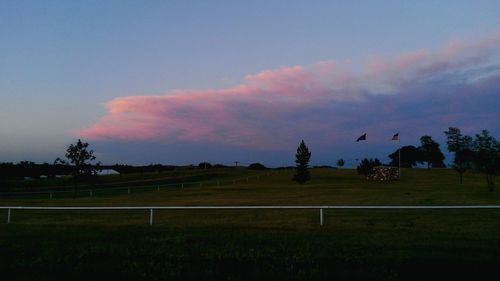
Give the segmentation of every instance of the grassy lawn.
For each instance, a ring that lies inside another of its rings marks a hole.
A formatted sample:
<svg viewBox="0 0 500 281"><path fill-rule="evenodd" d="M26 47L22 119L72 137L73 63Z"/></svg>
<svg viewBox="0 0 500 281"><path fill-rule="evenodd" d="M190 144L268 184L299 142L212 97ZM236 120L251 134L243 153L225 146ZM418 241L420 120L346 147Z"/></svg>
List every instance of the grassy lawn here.
<svg viewBox="0 0 500 281"><path fill-rule="evenodd" d="M325 210L325 225L319 226L318 210L223 210L155 211L155 224L151 228L147 211L44 211L14 210L11 224L0 223L0 271L11 280L86 280L97 277L130 280L193 280L206 279L229 280L398 280L447 279L471 280L500 274L500 210ZM292 182L293 171L252 172L240 170L217 177L206 178L202 185L174 186L157 189L138 189L129 194L125 191L115 192L99 191L90 196L56 198L0 198L0 205L47 206L141 206L164 205L451 205L500 204L500 191L488 192L483 175L467 173L463 185L458 185L458 175L453 170L403 170L402 181L386 183L367 182L352 170L314 169L311 182L301 186ZM0 213L0 222L6 219L7 213L3 209Z"/></svg>

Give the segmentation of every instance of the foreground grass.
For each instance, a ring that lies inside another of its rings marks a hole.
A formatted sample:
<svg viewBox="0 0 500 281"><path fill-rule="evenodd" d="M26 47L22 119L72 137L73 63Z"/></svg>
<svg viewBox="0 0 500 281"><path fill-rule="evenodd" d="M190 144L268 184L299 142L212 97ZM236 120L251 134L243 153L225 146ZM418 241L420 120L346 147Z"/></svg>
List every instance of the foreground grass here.
<svg viewBox="0 0 500 281"><path fill-rule="evenodd" d="M476 279L500 273L500 210L326 210L325 225L320 227L317 210L273 210L155 211L155 226L149 227L147 211L74 211L69 212L16 210L12 215L12 225L0 224L0 269L3 275L15 280L87 280L93 278L107 278L129 280L196 280L203 279L232 280L339 280L362 279L367 280ZM403 181L390 183L369 183L358 177L350 170L319 170L313 170L313 180L305 186L291 183L292 172L263 173L261 178L230 185L209 185L143 191L130 194L97 194L93 197L44 199L31 198L1 199L0 205L83 205L87 206L116 205L382 205L500 204L499 192L488 192L480 175L468 174L463 185L458 185L456 173L448 170L404 170ZM6 212L0 212L0 218L6 218Z"/></svg>
<svg viewBox="0 0 500 281"><path fill-rule="evenodd" d="M500 273L499 214L487 211L466 214L459 212L451 212L436 214L411 212L403 214L382 212L371 213L341 212L332 215L326 226L319 227L316 220L309 216L299 225L296 221L267 224L265 217L258 225L250 222L230 225L220 221L196 225L196 220L189 223L167 223L154 227L131 225L99 225L95 226L76 224L47 226L23 224L2 227L0 234L0 267L4 276L18 280L87 280L93 278L107 278L127 280L257 280L348 280L353 279L376 280L415 280L440 278L466 280Z"/></svg>

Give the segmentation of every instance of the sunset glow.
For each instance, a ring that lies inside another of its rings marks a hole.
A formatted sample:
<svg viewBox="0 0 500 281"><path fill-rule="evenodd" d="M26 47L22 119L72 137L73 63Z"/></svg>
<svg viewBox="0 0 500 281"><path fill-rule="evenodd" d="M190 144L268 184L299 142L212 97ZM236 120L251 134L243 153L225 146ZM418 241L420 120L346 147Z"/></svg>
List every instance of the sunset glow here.
<svg viewBox="0 0 500 281"><path fill-rule="evenodd" d="M182 142L209 142L247 147L270 149L295 145L296 140L303 136L313 137L317 142L333 141L332 131L338 133L335 139L350 140L362 129L372 132L381 132L387 135L410 124L412 129L405 134L440 132L450 124L462 124L462 126L494 125L495 120L500 116L496 105L488 102L494 100L499 89L500 73L497 67L491 67L490 63L500 55L500 32L495 32L481 38L449 42L441 49L433 51L422 49L388 58L378 58L368 63L362 71L355 72L345 65L331 61L323 61L312 65L283 67L247 75L242 84L225 89L175 90L156 96L128 96L116 98L106 103L108 113L98 121L85 129L78 131L78 135L89 139L126 140L152 140L163 143ZM479 119L482 124L475 124Z"/></svg>

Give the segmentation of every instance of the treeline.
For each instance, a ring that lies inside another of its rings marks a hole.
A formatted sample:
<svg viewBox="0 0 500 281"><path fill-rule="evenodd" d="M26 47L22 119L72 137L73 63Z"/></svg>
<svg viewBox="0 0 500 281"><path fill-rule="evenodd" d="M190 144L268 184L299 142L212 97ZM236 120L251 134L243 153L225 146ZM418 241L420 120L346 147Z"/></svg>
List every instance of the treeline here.
<svg viewBox="0 0 500 281"><path fill-rule="evenodd" d="M379 166L387 166L411 168L424 164L429 168L446 168L444 161L445 157L440 148L439 144L433 140L431 136L425 135L420 138L420 146L406 145L388 155L390 162L386 164L382 162L377 158L373 159L365 158L360 161L356 169L358 174L366 176L374 172L373 168ZM344 162L343 158L337 161L339 167L343 166Z"/></svg>
<svg viewBox="0 0 500 281"><path fill-rule="evenodd" d="M118 164L114 165L106 166L101 166L101 170L107 169L111 169L116 171L121 174L138 173L159 172L175 170L179 166L169 165L156 164L152 164L145 166L135 166L127 165Z"/></svg>
<svg viewBox="0 0 500 281"><path fill-rule="evenodd" d="M0 179L15 179L28 177L31 178L39 178L45 176L50 178L54 178L58 175L70 175L73 171L73 166L66 165L60 164L50 164L46 163L42 164L37 164L33 162L29 161L22 161L16 164L12 163L0 163Z"/></svg>
<svg viewBox="0 0 500 281"><path fill-rule="evenodd" d="M431 136L425 135L420 138L420 146L417 147L412 145L404 146L387 156L391 159L390 166L399 166L407 168L411 168L416 166L419 164L426 164L428 168L445 168L446 166L444 162L445 157L440 148L439 144L433 140Z"/></svg>
<svg viewBox="0 0 500 281"><path fill-rule="evenodd" d="M462 135L460 128L451 127L444 132L447 138L447 150L455 155L454 156L451 167L458 172L460 183L463 183L463 174L469 170L474 170L484 174L486 179L489 190L493 191L495 187L495 178L500 172L500 142L496 140L486 129L473 136ZM391 161L387 166L399 166L407 168L411 168L419 164L426 163L428 168L444 168L446 167L443 161L445 158L438 144L429 136L422 136L420 140L422 144L418 147L410 145L402 147L389 155ZM377 159L370 159L364 158L357 167L358 174L367 175L373 172L373 167L378 166L386 166Z"/></svg>
<svg viewBox="0 0 500 281"><path fill-rule="evenodd" d="M16 164L12 163L0 163L0 179L17 179L29 177L30 178L39 178L43 177L54 178L58 176L74 175L76 166L64 164L47 164L49 163L38 164L28 161L22 161ZM90 167L99 171L110 169L114 170L121 174L135 173L158 172L173 170L180 167L169 165L153 164L145 166L136 166L116 164L117 165L89 165Z"/></svg>
<svg viewBox="0 0 500 281"><path fill-rule="evenodd" d="M452 167L459 173L460 179L460 183L462 183L463 174L470 169L476 170L486 175L486 180L490 191L493 191L495 187L495 176L500 173L500 142L493 137L486 129L473 136L463 135L459 128L451 127L445 132L447 139L448 150L454 154L454 157Z"/></svg>
<svg viewBox="0 0 500 281"><path fill-rule="evenodd" d="M0 179L17 179L30 178L35 179L43 177L52 178L59 176L67 176L75 174L75 166L66 164L51 164L47 163L39 164L29 161L22 161L16 164L14 163L0 163ZM141 166L136 166L120 164L110 165L90 165L93 169L97 169L98 171L107 170L114 170L121 174L144 173L156 173L181 169L183 170L190 169L202 169L225 168L235 167L219 164L213 164L206 162L202 162L197 165L178 166L174 165L153 164ZM264 170L268 168L259 163L252 163L246 168L254 170Z"/></svg>

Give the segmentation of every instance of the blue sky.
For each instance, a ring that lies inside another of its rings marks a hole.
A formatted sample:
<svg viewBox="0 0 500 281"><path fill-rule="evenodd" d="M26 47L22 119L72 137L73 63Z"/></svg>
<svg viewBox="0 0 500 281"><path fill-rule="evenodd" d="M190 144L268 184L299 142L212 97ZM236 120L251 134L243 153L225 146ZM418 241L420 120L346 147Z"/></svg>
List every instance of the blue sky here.
<svg viewBox="0 0 500 281"><path fill-rule="evenodd" d="M258 161L270 165L292 164L295 149L302 138L311 147L313 164L334 163L338 158L351 159L365 156L385 158L396 146L385 140L400 130L403 144L418 144L419 135L428 134L443 142L443 131L449 126L461 127L469 135L486 128L499 138L500 126L493 120L498 120L498 72L500 5L497 1L330 1L2 1L0 7L0 161L22 161L50 162L63 155L66 147L80 137L89 141L102 162L140 164L157 163L184 164L205 161L224 163L237 160L249 163ZM368 132L368 141L362 145L353 141L364 132Z"/></svg>

